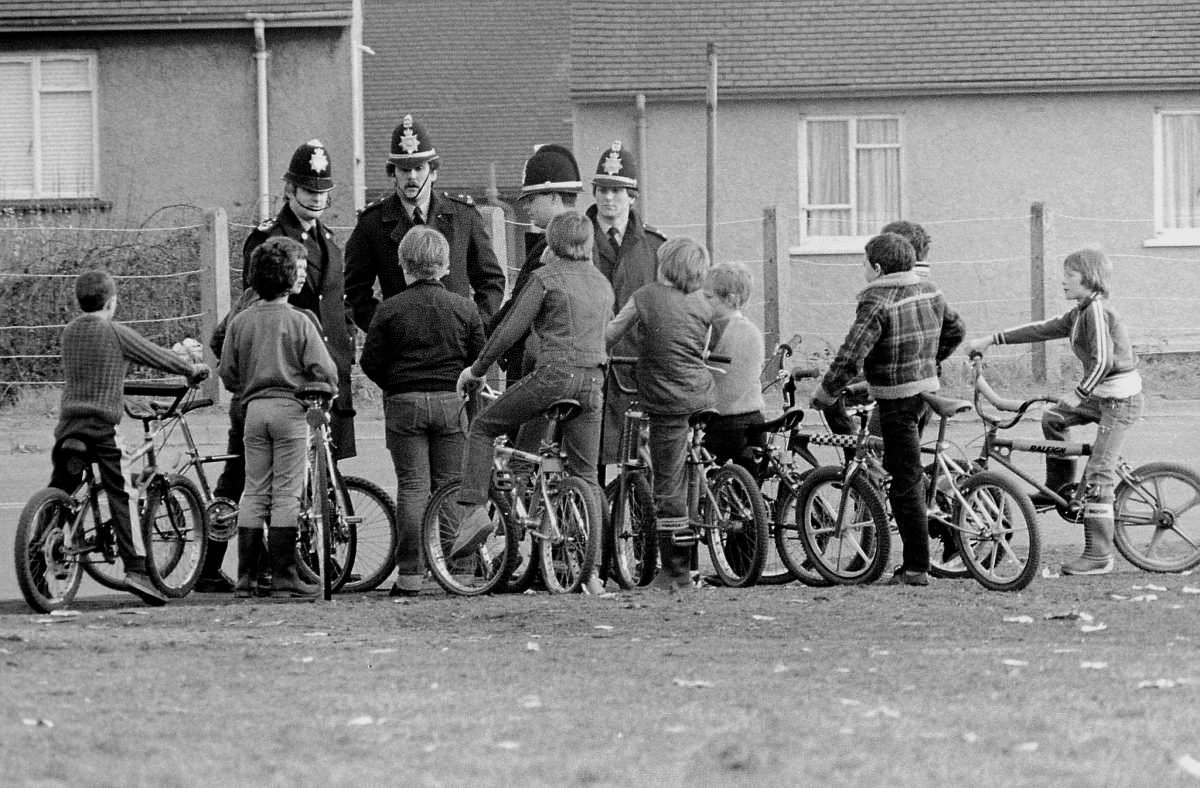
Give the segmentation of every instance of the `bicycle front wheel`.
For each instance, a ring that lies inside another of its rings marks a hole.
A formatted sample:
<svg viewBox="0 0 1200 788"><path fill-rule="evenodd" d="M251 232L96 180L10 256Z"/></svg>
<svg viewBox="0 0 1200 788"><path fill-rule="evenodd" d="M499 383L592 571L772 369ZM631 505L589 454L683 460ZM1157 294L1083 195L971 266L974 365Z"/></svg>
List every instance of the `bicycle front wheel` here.
<svg viewBox="0 0 1200 788"><path fill-rule="evenodd" d="M207 548L207 536L204 508L201 494L192 481L180 475L157 478L147 488L144 508L139 517L147 554L146 561L147 573L156 587L169 598L180 598L190 593L201 573Z"/></svg>
<svg viewBox="0 0 1200 788"><path fill-rule="evenodd" d="M650 583L654 577L657 561L657 545L655 533L655 512L653 494L647 472L627 470L624 495L619 499L620 478L610 482L606 489L606 497L609 507L608 529L605 537L611 557L610 571L620 587L626 589Z"/></svg>
<svg viewBox="0 0 1200 788"><path fill-rule="evenodd" d="M342 494L338 509L343 518L342 530L354 532L354 559L342 589L351 592L361 592L373 590L385 580L395 566L395 554L398 537L395 506L388 494L376 484L360 477L346 476L342 478Z"/></svg>
<svg viewBox="0 0 1200 788"><path fill-rule="evenodd" d="M855 475L847 489L843 482L843 469L839 466L822 466L811 471L797 492L796 514L800 538L813 568L830 583L844 585L866 584L876 581L886 568L890 554L890 533L888 519L882 498L864 475Z"/></svg>
<svg viewBox="0 0 1200 788"><path fill-rule="evenodd" d="M548 590L552 593L566 593L576 591L595 573L600 557L601 523L600 505L598 493L593 486L581 479L573 477L563 477L557 481L558 490L552 499L559 532L559 539L538 538L542 576ZM547 528L548 513L543 514L543 530Z"/></svg>
<svg viewBox="0 0 1200 788"><path fill-rule="evenodd" d="M513 569L510 563L516 549L515 541L507 524L501 502L494 497L480 507L466 507L457 503L461 482L453 482L440 488L430 500L422 519L421 534L427 565L436 582L449 593L466 596L482 595L497 589Z"/></svg>
<svg viewBox="0 0 1200 788"><path fill-rule="evenodd" d="M769 534L769 519L763 498L753 477L745 468L730 462L714 471L707 480L709 494L701 497L701 515L710 558L717 576L727 587L742 587L753 585L759 578L765 561Z"/></svg>
<svg viewBox="0 0 1200 788"><path fill-rule="evenodd" d="M775 502L773 510L773 523L775 552L788 572L787 576L788 580L797 579L805 585L812 587L827 587L833 584L819 573L810 559L801 539L796 506L798 487L785 489Z"/></svg>
<svg viewBox="0 0 1200 788"><path fill-rule="evenodd" d="M970 476L960 483L958 488L966 502L965 506L960 502L955 513L955 524L960 554L968 570L979 583L990 590L1003 591L1017 591L1026 587L1036 575L1040 559L1040 539L1035 510L1027 494L1006 477L990 471L981 471Z"/></svg>
<svg viewBox="0 0 1200 788"><path fill-rule="evenodd" d="M40 613L46 613L65 607L74 599L82 578L82 565L74 551L81 547L70 544L72 527L69 494L56 488L44 488L33 495L20 513L15 536L14 555L17 580L23 596L31 608Z"/></svg>
<svg viewBox="0 0 1200 788"><path fill-rule="evenodd" d="M302 499L297 546L297 571L305 582L321 584L324 599L329 600L333 592L338 591L346 581L355 557L356 531L353 525L340 516L340 503L336 498L330 474L332 470L324 446L318 444L310 455L309 478L306 484L306 496Z"/></svg>
<svg viewBox="0 0 1200 788"><path fill-rule="evenodd" d="M1157 462L1141 466L1117 486L1114 497L1115 545L1123 557L1136 567L1150 572L1183 572L1200 565L1200 476L1189 467L1175 463Z"/></svg>

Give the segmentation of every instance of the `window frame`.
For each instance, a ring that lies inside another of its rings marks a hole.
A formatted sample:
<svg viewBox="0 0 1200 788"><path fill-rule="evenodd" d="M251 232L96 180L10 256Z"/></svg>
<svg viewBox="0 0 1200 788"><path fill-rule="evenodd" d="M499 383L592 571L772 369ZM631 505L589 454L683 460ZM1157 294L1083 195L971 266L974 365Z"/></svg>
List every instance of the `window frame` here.
<svg viewBox="0 0 1200 788"><path fill-rule="evenodd" d="M0 53L0 62L27 63L31 65L31 88L33 96L32 144L34 161L32 194L22 196L5 195L2 200L6 206L41 203L69 203L98 200L101 194L101 182L99 145L98 56L96 50L48 50L50 51ZM91 189L86 193L62 194L47 194L44 180L41 139L42 121L42 96L47 93L75 93L88 92L90 108L90 149ZM86 64L87 88L41 88L41 70L43 62L49 60L83 60Z"/></svg>
<svg viewBox="0 0 1200 788"><path fill-rule="evenodd" d="M808 201L809 188L808 127L810 123L835 121L848 123L850 138L848 148L849 154L848 173L851 196L849 207L852 226L857 222L858 202L858 183L857 152L866 149L896 149L898 153L898 219L904 215L904 203L906 190L904 156L905 142L903 116L898 113L875 113L858 114L824 114L802 115L798 123L798 179L799 215L798 241L791 251L808 254L860 254L871 235L829 236L808 234L808 212L814 208ZM859 143L858 122L877 120L894 121L897 128L897 141L893 143Z"/></svg>
<svg viewBox="0 0 1200 788"><path fill-rule="evenodd" d="M1166 228L1166 188L1164 126L1163 119L1167 116L1193 115L1200 116L1200 107L1162 107L1155 109L1153 117L1153 194L1154 216L1154 237L1143 241L1143 247L1187 247L1200 246L1200 226L1192 228Z"/></svg>

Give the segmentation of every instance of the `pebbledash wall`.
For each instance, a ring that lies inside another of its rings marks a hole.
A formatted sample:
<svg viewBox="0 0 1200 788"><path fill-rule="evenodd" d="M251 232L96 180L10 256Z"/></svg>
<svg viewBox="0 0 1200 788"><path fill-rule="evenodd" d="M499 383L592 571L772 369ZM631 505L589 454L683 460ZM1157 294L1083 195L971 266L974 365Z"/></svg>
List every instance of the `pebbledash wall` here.
<svg viewBox="0 0 1200 788"><path fill-rule="evenodd" d="M13 34L0 37L0 52L90 51L96 53L99 154L99 199L111 204L110 226L139 223L161 207L184 204L201 207L224 206L233 222L258 223L257 93L254 31L248 24L244 29L161 30L124 32L96 31L82 33ZM268 63L269 159L272 213L281 205L282 178L295 147L315 136L328 145L338 186L329 219L331 225L353 225L355 215L352 196L352 116L348 26L285 28L267 26Z"/></svg>
<svg viewBox="0 0 1200 788"><path fill-rule="evenodd" d="M1134 340L1145 349L1200 351L1200 247L1156 244L1154 229L1154 121L1156 109L1200 108L1200 91L1175 91L751 101L721 98L718 103L715 259L744 261L755 271L757 293L749 312L758 321L771 306L762 300L762 209L777 206L787 252L778 273L780 335L800 332L838 345L852 318L855 293L862 287L861 250L835 254L800 235L800 124L806 116L885 114L901 117L902 216L925 224L934 239L930 257L937 282L961 310L973 334L1030 319L1030 208L1035 201L1045 204L1045 279L1048 315L1067 309L1058 286L1064 255L1086 244L1099 243L1115 262L1114 303L1131 324ZM646 150L639 150L648 220L669 234L705 238L706 111L704 102L650 102L645 107ZM637 131L634 99L621 104L576 102L574 146L584 167L593 168L601 150L615 138L634 144Z"/></svg>

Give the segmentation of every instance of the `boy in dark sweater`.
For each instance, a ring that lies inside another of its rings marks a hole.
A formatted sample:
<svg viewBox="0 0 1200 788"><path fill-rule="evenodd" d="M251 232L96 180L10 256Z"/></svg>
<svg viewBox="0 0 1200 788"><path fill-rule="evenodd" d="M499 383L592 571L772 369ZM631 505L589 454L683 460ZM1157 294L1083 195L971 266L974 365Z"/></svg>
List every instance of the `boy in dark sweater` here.
<svg viewBox="0 0 1200 788"><path fill-rule="evenodd" d="M840 391L862 370L879 412L884 449L883 465L892 477L888 495L902 538L904 558L892 581L909 585L928 585L929 553L928 521L924 503L919 421L926 405L920 394L939 390L937 367L963 339L965 331L963 321L947 304L939 288L912 271L917 256L908 240L896 233L884 233L868 241L863 271L869 285L860 293L855 321L813 398L812 407L822 410L835 402Z"/></svg>
<svg viewBox="0 0 1200 788"><path fill-rule="evenodd" d="M59 450L66 437L84 440L99 466L102 483L108 497L118 551L125 568L127 589L150 605L165 605L166 599L146 575L145 556L139 555L133 541L129 500L121 468L121 452L116 443L116 428L123 414L123 383L130 361L172 373L185 375L192 384L209 376L207 365L190 363L170 350L151 343L133 329L112 320L117 304L115 281L106 271L95 270L82 273L75 281L76 299L82 311L63 331L61 345L65 380L55 438L51 486L71 492L79 486L81 474L69 472Z"/></svg>

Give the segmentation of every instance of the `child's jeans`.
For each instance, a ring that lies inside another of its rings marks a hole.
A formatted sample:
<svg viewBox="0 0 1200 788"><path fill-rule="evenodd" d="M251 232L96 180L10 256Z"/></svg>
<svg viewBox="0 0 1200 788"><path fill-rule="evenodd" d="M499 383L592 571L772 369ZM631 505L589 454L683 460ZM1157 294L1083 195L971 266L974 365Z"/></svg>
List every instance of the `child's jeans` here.
<svg viewBox="0 0 1200 788"><path fill-rule="evenodd" d="M896 399L877 399L876 408L879 413L884 448L883 465L891 477L889 497L903 546L903 569L908 572L927 572L929 568L928 516L924 499L924 475L920 447L920 425L926 406L922 397L918 395Z"/></svg>
<svg viewBox="0 0 1200 788"><path fill-rule="evenodd" d="M509 388L474 419L469 430L462 465L462 485L458 502L465 505L481 504L487 502L493 461L493 443L497 436L514 431L523 424L538 416L557 399L576 399L582 406L582 413L562 425L562 448L566 455L566 468L571 474L596 485L601 421L603 371L601 367L578 367L550 364L539 367Z"/></svg>
<svg viewBox="0 0 1200 788"><path fill-rule="evenodd" d="M139 554L132 537L130 502L121 467L121 452L115 441L115 429L109 428L107 435L97 435L67 434L55 444L52 454L53 469L50 486L72 493L77 489L82 480L82 474L70 474L59 451L62 441L72 437L82 440L86 443L99 470L100 480L108 499L113 532L119 555L124 563L125 571L145 572L144 557Z"/></svg>
<svg viewBox="0 0 1200 788"><path fill-rule="evenodd" d="M304 405L292 397L267 397L253 400L246 405L245 414L244 452L246 479L238 514L238 529L259 529L269 515L271 528L296 528L304 479L307 428Z"/></svg>
<svg viewBox="0 0 1200 788"><path fill-rule="evenodd" d="M656 517L662 519L686 518L688 514L686 479L686 463L688 448L688 427L689 415L672 415L650 414L650 449L653 472L653 487Z"/></svg>
<svg viewBox="0 0 1200 788"><path fill-rule="evenodd" d="M1107 398L1091 396L1083 400L1078 407L1068 409L1059 403L1046 409L1043 415L1042 430L1045 437L1051 440L1070 441L1070 427L1091 423L1098 423L1097 433L1083 475L1082 483L1090 501L1108 503L1113 501L1118 457L1128 429L1141 417L1144 403L1143 393L1139 393L1127 398ZM1047 486L1056 490L1063 485L1075 481L1075 460L1046 457Z"/></svg>

